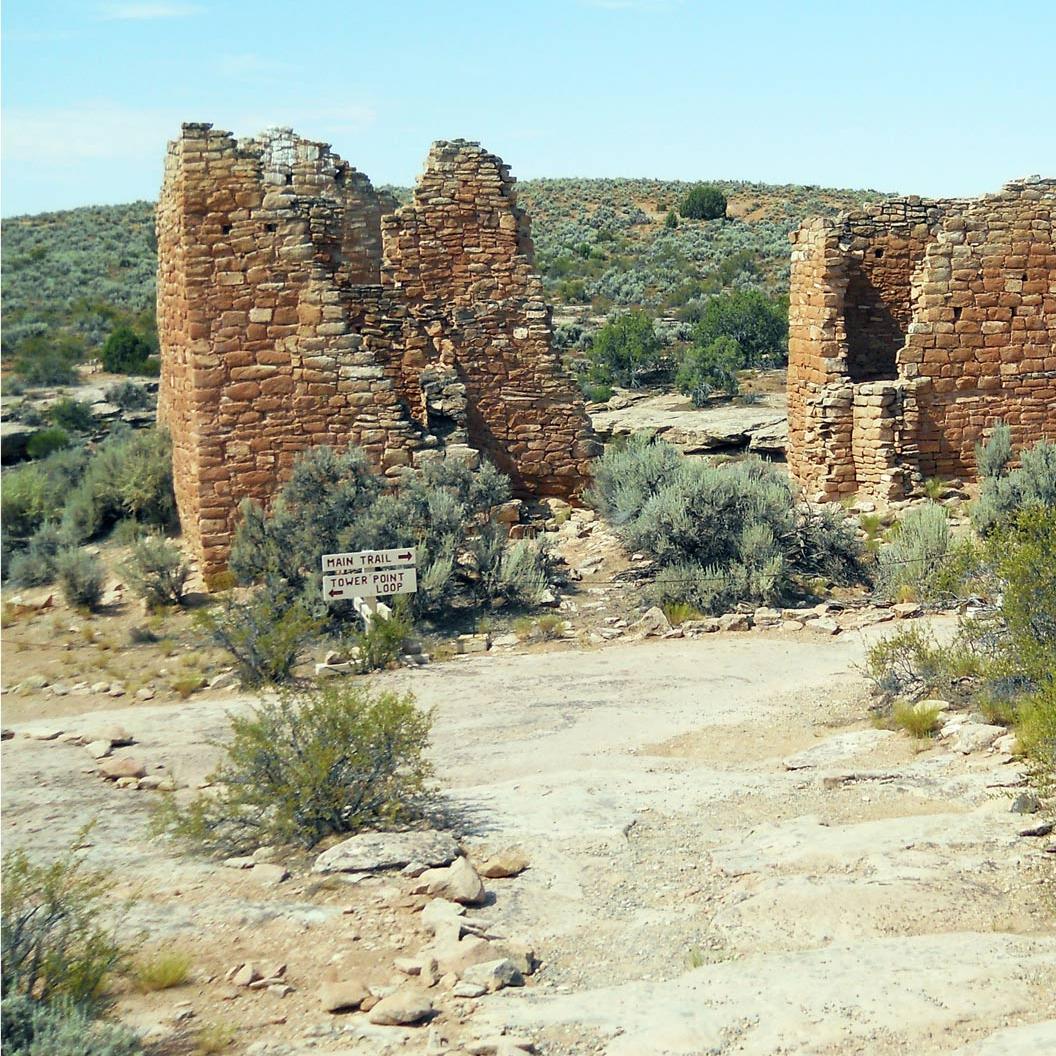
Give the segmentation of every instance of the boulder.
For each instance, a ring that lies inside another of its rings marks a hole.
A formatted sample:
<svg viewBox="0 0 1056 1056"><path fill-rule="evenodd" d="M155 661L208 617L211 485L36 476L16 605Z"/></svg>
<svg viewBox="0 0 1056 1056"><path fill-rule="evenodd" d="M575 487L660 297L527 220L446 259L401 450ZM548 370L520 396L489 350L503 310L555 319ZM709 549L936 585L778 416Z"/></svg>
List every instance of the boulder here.
<svg viewBox="0 0 1056 1056"><path fill-rule="evenodd" d="M657 637L664 635L671 630L671 625L663 610L655 606L648 610L640 619L628 628L628 635L636 638Z"/></svg>
<svg viewBox="0 0 1056 1056"><path fill-rule="evenodd" d="M126 778L141 778L146 776L146 767L140 762L130 757L110 757L101 761L98 768L100 774L105 778L115 780Z"/></svg>
<svg viewBox="0 0 1056 1056"><path fill-rule="evenodd" d="M485 987L488 992L494 992L509 986L522 986L524 982L523 975L513 962L505 957L497 960L482 962L467 968L463 976L463 981L476 984Z"/></svg>
<svg viewBox="0 0 1056 1056"><path fill-rule="evenodd" d="M319 993L320 1003L325 1011L333 1013L358 1009L363 1002L369 995L369 989L359 981L354 979L324 983L320 988Z"/></svg>
<svg viewBox="0 0 1056 1056"><path fill-rule="evenodd" d="M416 894L426 894L466 905L477 905L485 900L485 890L480 878L473 866L464 858L457 858L450 867L429 869L422 873L412 891Z"/></svg>
<svg viewBox="0 0 1056 1056"><path fill-rule="evenodd" d="M518 848L506 848L488 857L481 865L478 871L479 875L489 879L506 878L518 875L528 867L529 860L526 854Z"/></svg>
<svg viewBox="0 0 1056 1056"><path fill-rule="evenodd" d="M424 992L418 989L407 988L398 990L379 1001L368 1013L368 1018L371 1023L379 1025L411 1025L422 1022L431 1016L433 1011L432 1001Z"/></svg>
<svg viewBox="0 0 1056 1056"><path fill-rule="evenodd" d="M444 866L455 860L461 854L458 845L449 834L433 830L392 833L365 833L354 836L323 852L314 863L313 872L320 873L351 872L372 872L381 870L401 868L413 862L429 866Z"/></svg>

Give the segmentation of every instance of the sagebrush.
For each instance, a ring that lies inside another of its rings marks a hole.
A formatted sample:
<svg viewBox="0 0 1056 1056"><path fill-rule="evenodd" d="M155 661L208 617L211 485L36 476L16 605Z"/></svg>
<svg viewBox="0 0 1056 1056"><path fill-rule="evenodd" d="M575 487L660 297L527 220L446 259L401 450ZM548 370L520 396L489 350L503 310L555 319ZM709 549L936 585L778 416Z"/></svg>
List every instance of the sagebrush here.
<svg viewBox="0 0 1056 1056"><path fill-rule="evenodd" d="M211 777L215 789L183 806L170 799L158 810L156 828L207 850L231 853L273 843L315 846L323 837L414 820L429 804L430 765L425 757L431 726L431 713L418 709L412 696L375 691L361 683L343 681L312 690L282 692L276 699L264 701L248 715L231 717L231 739L225 746L225 757Z"/></svg>

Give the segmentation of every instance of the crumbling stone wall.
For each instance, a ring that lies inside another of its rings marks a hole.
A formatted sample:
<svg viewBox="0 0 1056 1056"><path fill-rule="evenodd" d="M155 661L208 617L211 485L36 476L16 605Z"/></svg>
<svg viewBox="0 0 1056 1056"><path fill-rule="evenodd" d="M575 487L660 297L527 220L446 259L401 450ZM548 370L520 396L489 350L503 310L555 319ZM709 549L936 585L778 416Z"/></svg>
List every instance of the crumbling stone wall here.
<svg viewBox="0 0 1056 1056"><path fill-rule="evenodd" d="M549 312L533 271L527 220L515 205L509 172L498 158L465 141L435 145L411 207L401 210L325 145L302 140L286 129L241 142L207 124L188 124L169 147L158 213L158 323L162 357L159 418L173 433L175 490L182 525L207 577L224 568L240 502L246 496L267 502L288 476L297 455L313 444L358 445L394 481L405 468L433 456L473 458L482 450L510 474L521 493L574 497L583 485L595 446L582 401L562 372L550 340Z"/></svg>
<svg viewBox="0 0 1056 1056"><path fill-rule="evenodd" d="M858 491L884 498L904 498L930 477L965 480L974 478L974 445L1000 420L1010 424L1017 446L1056 435L1056 253L1053 230L1056 181L1035 179L1009 184L1001 193L976 200L897 199L865 211L806 222L793 236L788 389L790 470L811 495L831 499Z"/></svg>

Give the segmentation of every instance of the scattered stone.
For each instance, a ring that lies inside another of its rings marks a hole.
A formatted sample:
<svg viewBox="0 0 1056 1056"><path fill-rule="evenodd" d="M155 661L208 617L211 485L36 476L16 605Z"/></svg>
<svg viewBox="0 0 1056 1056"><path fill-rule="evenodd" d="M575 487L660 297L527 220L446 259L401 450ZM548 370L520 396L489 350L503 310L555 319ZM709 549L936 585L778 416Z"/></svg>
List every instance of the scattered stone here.
<svg viewBox="0 0 1056 1056"><path fill-rule="evenodd" d="M507 848L489 856L483 863L478 870L480 876L490 879L506 878L516 876L525 870L529 864L529 860L524 851L518 848Z"/></svg>
<svg viewBox="0 0 1056 1056"><path fill-rule="evenodd" d="M459 931L461 926L457 924L458 918L465 914L465 907L458 903L442 898L436 898L425 905L421 913L420 920L423 927L429 934L436 934L438 928L454 922ZM459 936L456 932L456 942Z"/></svg>
<svg viewBox="0 0 1056 1056"><path fill-rule="evenodd" d="M748 631L752 625L748 614L736 613L728 613L718 617L718 629L723 632Z"/></svg>
<svg viewBox="0 0 1056 1056"><path fill-rule="evenodd" d="M487 988L483 985L463 981L459 981L452 989L453 996L463 998L477 998L483 995L487 992Z"/></svg>
<svg viewBox="0 0 1056 1056"><path fill-rule="evenodd" d="M1054 823L1050 821L1045 821L1033 826L1020 830L1018 834L1021 837L1043 837L1048 835L1053 831Z"/></svg>
<svg viewBox="0 0 1056 1056"><path fill-rule="evenodd" d="M0 740L8 740L13 738L15 734L13 730L9 728L3 728L0 732Z"/></svg>
<svg viewBox="0 0 1056 1056"><path fill-rule="evenodd" d="M259 969L251 963L245 963L229 972L228 981L236 986L243 987L249 987L251 983L255 982L263 977Z"/></svg>
<svg viewBox="0 0 1056 1056"><path fill-rule="evenodd" d="M58 739L64 731L60 728L45 728L41 729L26 731L26 736L31 739L43 741L49 741Z"/></svg>
<svg viewBox="0 0 1056 1056"><path fill-rule="evenodd" d="M233 672L223 672L210 679L208 683L208 688L212 690L219 690L228 688L236 685L238 681L237 675Z"/></svg>
<svg viewBox="0 0 1056 1056"><path fill-rule="evenodd" d="M416 989L401 989L382 999L369 1010L368 1017L370 1022L379 1025L411 1025L419 1023L430 1017L433 1011L432 1000L423 992Z"/></svg>
<svg viewBox="0 0 1056 1056"><path fill-rule="evenodd" d="M97 694L104 694L108 692L110 688L110 683L106 681L98 681L93 683L90 688L92 693Z"/></svg>
<svg viewBox="0 0 1056 1056"><path fill-rule="evenodd" d="M394 959L394 965L395 969L405 975L412 976L420 976L422 969L422 965L419 959L407 957L399 957Z"/></svg>
<svg viewBox="0 0 1056 1056"><path fill-rule="evenodd" d="M516 634L510 633L506 634L498 635L492 639L492 644L493 648L507 648L519 645L520 639Z"/></svg>
<svg viewBox="0 0 1056 1056"><path fill-rule="evenodd" d="M137 787L142 790L159 790L165 785L166 779L155 776L149 776L139 779Z"/></svg>
<svg viewBox="0 0 1056 1056"><path fill-rule="evenodd" d="M646 611L642 617L628 628L628 635L638 639L643 639L649 637L658 637L667 633L671 630L671 625L663 610L655 606Z"/></svg>
<svg viewBox="0 0 1056 1056"><path fill-rule="evenodd" d="M1010 812L1020 814L1035 814L1041 807L1041 800L1034 792L1026 791L1017 795L1013 801L1010 808Z"/></svg>
<svg viewBox="0 0 1056 1056"><path fill-rule="evenodd" d="M146 776L145 766L137 760L125 756L120 757L112 757L102 760L98 769L104 778L119 780L125 778L133 778L138 779Z"/></svg>
<svg viewBox="0 0 1056 1056"><path fill-rule="evenodd" d="M270 886L276 886L288 879L290 875L287 869L280 864L254 863L252 870L252 877Z"/></svg>
<svg viewBox="0 0 1056 1056"><path fill-rule="evenodd" d="M681 625L684 634L692 637L699 634L714 633L719 631L720 625L718 618L710 617L705 619L684 621Z"/></svg>
<svg viewBox="0 0 1056 1056"><path fill-rule="evenodd" d="M491 993L509 986L522 986L524 982L523 975L514 963L508 957L480 963L467 968L463 975L463 981L477 984L483 986Z"/></svg>
<svg viewBox="0 0 1056 1056"><path fill-rule="evenodd" d="M127 691L123 685L119 683L112 683L106 695L112 698L119 698L125 696Z"/></svg>
<svg viewBox="0 0 1056 1056"><path fill-rule="evenodd" d="M147 701L154 699L156 695L156 689L152 686L145 686L138 689L135 695L138 700Z"/></svg>
<svg viewBox="0 0 1056 1056"><path fill-rule="evenodd" d="M966 755L989 748L998 738L1005 734L1006 730L1001 726L976 723L967 721L960 724L952 735L950 746L954 751L958 751Z"/></svg>
<svg viewBox="0 0 1056 1056"><path fill-rule="evenodd" d="M250 855L255 863L272 863L280 860L283 853L282 848L271 845L266 845L258 848Z"/></svg>
<svg viewBox="0 0 1056 1056"><path fill-rule="evenodd" d="M921 616L923 611L921 605L915 602L905 602L896 604L892 606L892 611L898 619L907 619Z"/></svg>
<svg viewBox="0 0 1056 1056"><path fill-rule="evenodd" d="M819 618L808 621L807 625L811 631L819 634L830 635L834 635L839 634L841 629L837 621L829 617L819 617Z"/></svg>
<svg viewBox="0 0 1056 1056"><path fill-rule="evenodd" d="M461 655L484 653L488 651L490 640L488 634L460 634L455 641L456 652Z"/></svg>
<svg viewBox="0 0 1056 1056"><path fill-rule="evenodd" d="M108 740L96 740L88 743L85 747L90 756L95 759L101 759L110 755L111 751L111 742Z"/></svg>
<svg viewBox="0 0 1056 1056"><path fill-rule="evenodd" d="M427 870L418 878L418 882L411 892L417 894L427 894L467 905L476 905L484 901L485 891L479 875L467 859L459 857L450 867Z"/></svg>
<svg viewBox="0 0 1056 1056"><path fill-rule="evenodd" d="M369 990L360 981L352 979L338 982L324 983L319 992L320 1003L325 1011L333 1013L358 1009L370 995Z"/></svg>
<svg viewBox="0 0 1056 1056"><path fill-rule="evenodd" d="M414 862L434 866L443 866L455 860L461 854L458 845L449 834L433 830L396 833L365 833L354 836L321 853L313 867L314 873L355 872L372 872L387 869L397 869Z"/></svg>

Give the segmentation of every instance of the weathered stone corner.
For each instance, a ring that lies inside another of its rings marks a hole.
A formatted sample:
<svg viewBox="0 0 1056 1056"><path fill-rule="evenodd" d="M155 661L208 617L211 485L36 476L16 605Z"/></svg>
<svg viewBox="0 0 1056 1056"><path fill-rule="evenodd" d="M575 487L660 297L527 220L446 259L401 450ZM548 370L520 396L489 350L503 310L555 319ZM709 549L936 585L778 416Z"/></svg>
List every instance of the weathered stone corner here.
<svg viewBox="0 0 1056 1056"><path fill-rule="evenodd" d="M158 213L158 321L162 363L159 418L173 434L176 497L183 529L207 576L224 569L241 499L269 500L287 477L298 454L314 444L360 445L391 479L426 458L487 456L511 477L519 494L576 497L598 449L581 399L552 346L550 311L535 273L529 221L516 204L508 166L477 144L461 140L434 143L410 205L402 208L323 144L305 140L282 128L242 141L207 124L188 123L168 149Z"/></svg>
<svg viewBox="0 0 1056 1056"><path fill-rule="evenodd" d="M886 499L913 494L928 477L971 481L975 475L974 445L1000 420L1010 424L1016 448L1056 434L1056 248L1052 223L1056 206L1056 180L1033 178L1010 183L997 194L974 200L925 200L915 197L887 201L865 211L808 221L792 237L788 394L790 470L810 496L832 499L859 491Z"/></svg>

